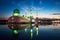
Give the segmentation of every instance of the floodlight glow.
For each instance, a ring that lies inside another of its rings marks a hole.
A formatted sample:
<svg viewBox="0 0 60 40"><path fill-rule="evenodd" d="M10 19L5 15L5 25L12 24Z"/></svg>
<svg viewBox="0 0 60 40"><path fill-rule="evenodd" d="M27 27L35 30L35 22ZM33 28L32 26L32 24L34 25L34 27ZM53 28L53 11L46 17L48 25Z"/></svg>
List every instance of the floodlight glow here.
<svg viewBox="0 0 60 40"><path fill-rule="evenodd" d="M33 31L31 28L31 33Z"/></svg>
<svg viewBox="0 0 60 40"><path fill-rule="evenodd" d="M15 34L18 34L20 32L17 30L13 30L14 35Z"/></svg>
<svg viewBox="0 0 60 40"><path fill-rule="evenodd" d="M19 16L19 14L18 13L14 13L14 16Z"/></svg>
<svg viewBox="0 0 60 40"><path fill-rule="evenodd" d="M27 30L28 29L25 29L25 33Z"/></svg>
<svg viewBox="0 0 60 40"><path fill-rule="evenodd" d="M36 28L36 35L38 35L38 28Z"/></svg>
<svg viewBox="0 0 60 40"><path fill-rule="evenodd" d="M33 34L32 30L33 31L32 29L30 30L31 34L30 35L32 40Z"/></svg>

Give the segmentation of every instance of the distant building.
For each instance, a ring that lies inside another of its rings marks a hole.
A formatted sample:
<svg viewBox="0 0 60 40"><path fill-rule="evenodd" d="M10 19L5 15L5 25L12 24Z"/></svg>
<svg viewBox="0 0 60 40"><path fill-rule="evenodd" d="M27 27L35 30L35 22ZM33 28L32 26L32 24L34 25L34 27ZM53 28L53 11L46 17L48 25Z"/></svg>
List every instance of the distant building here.
<svg viewBox="0 0 60 40"><path fill-rule="evenodd" d="M60 13L55 13L52 15L60 15Z"/></svg>

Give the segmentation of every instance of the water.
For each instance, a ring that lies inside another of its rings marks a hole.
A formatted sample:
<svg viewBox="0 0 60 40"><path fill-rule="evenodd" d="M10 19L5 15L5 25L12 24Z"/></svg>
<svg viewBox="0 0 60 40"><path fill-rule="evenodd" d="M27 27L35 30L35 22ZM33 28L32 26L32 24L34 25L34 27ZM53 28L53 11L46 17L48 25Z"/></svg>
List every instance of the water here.
<svg viewBox="0 0 60 40"><path fill-rule="evenodd" d="M60 28L46 28L50 26L39 26L38 33L38 35L36 35L36 27L33 28L32 31L33 29L32 34L32 39L31 37L30 33L31 34L30 30L32 29L27 29L26 31L24 30L20 30L19 35L15 36L12 34L12 30L10 29L9 28L7 25L0 25L0 39L3 40L60 40ZM45 27L45 28L44 29L44 27Z"/></svg>

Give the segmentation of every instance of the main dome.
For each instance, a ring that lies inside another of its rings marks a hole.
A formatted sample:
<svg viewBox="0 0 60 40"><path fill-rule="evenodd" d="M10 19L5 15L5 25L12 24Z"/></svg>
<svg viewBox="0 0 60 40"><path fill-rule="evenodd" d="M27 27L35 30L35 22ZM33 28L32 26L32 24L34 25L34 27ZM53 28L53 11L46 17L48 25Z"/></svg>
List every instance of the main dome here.
<svg viewBox="0 0 60 40"><path fill-rule="evenodd" d="M13 16L20 16L20 12L19 9L14 9L13 14Z"/></svg>

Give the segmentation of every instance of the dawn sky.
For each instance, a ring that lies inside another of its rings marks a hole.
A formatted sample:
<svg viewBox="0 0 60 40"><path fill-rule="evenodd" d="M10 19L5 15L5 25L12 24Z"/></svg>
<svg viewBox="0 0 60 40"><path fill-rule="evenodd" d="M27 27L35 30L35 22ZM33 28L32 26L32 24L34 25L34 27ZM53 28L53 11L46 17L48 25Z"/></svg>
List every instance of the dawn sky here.
<svg viewBox="0 0 60 40"><path fill-rule="evenodd" d="M20 10L21 15L22 15L26 12L28 14L31 12L29 11L31 7L32 9L33 16L35 13L36 15L36 11L38 11L38 14L41 15L52 15L54 13L60 13L60 0L0 0L0 16L11 16L13 12L13 10L17 8L18 9Z"/></svg>

